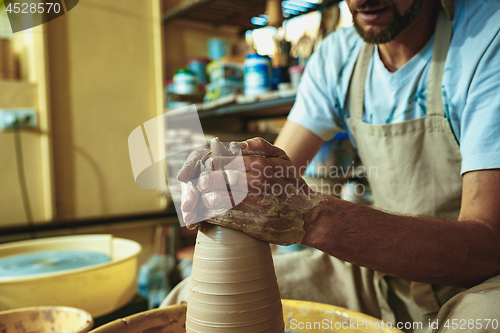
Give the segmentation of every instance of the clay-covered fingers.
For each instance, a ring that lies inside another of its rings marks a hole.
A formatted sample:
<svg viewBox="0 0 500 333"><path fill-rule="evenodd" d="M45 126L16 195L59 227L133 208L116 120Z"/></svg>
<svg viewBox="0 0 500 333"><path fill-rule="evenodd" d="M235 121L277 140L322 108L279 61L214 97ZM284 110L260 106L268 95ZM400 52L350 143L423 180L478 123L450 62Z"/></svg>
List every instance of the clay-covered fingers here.
<svg viewBox="0 0 500 333"><path fill-rule="evenodd" d="M200 195L200 200L201 204L198 208L198 214L202 219L213 218L230 210L234 209L240 211L258 211L267 207L261 203L265 195L252 196L244 196L244 201L235 201L241 194L236 193L231 193L232 199L227 192L221 191L216 191Z"/></svg>
<svg viewBox="0 0 500 333"><path fill-rule="evenodd" d="M199 173L204 170L204 164L205 160L209 157L209 149L199 149L201 150L196 150L190 153L186 161L179 171L177 175L177 179L182 182L187 182L192 180L198 177Z"/></svg>
<svg viewBox="0 0 500 333"><path fill-rule="evenodd" d="M226 190L218 190L207 193L201 194L201 202L206 209L210 210L228 210L233 208L233 203L232 195Z"/></svg>
<svg viewBox="0 0 500 333"><path fill-rule="evenodd" d="M204 166L205 170L213 171L225 169L229 169L238 170L244 172L245 170L244 162L244 157L240 155L241 156L219 156L212 154L204 162Z"/></svg>
<svg viewBox="0 0 500 333"><path fill-rule="evenodd" d="M295 178L299 175L295 171L294 167L290 161L280 158L274 158L252 155L247 156L237 157L219 156L215 156L208 158L205 162L205 168L210 171L223 170L234 170L242 172L247 172L252 171L258 173L264 173L270 177L289 178Z"/></svg>
<svg viewBox="0 0 500 333"><path fill-rule="evenodd" d="M216 190L226 190L229 185L231 191L236 192L247 192L248 188L247 183L247 178L246 173L234 170L223 170L225 171L218 170L220 171L206 172L201 173L197 183L197 189L202 192L205 193Z"/></svg>
<svg viewBox="0 0 500 333"><path fill-rule="evenodd" d="M230 148L236 146L240 148L243 155L259 155L267 157L274 157L283 159L290 160L286 153L281 149L273 145L264 139L260 137L256 137L242 142L233 142L230 144Z"/></svg>
<svg viewBox="0 0 500 333"><path fill-rule="evenodd" d="M183 182L180 183L182 192L181 195L181 209L183 217L184 222L188 225L192 223L197 222L197 210L199 195L199 191L195 189L193 183L189 181L185 183Z"/></svg>
<svg viewBox="0 0 500 333"><path fill-rule="evenodd" d="M242 172L231 170L204 172L200 174L196 188L203 193L208 193L214 191L229 189L232 193L234 197L239 194L261 195L259 194L273 194L281 198L293 195L297 193L296 189L301 187L300 179L292 178L281 178L272 175L275 173L277 174L281 172L269 168L266 172L250 170L246 172ZM239 201L244 200L239 197L235 200Z"/></svg>
<svg viewBox="0 0 500 333"><path fill-rule="evenodd" d="M223 145L221 141L217 137L213 139L212 138L210 145L211 153L216 155L223 156L232 156L236 154L237 154L237 152L233 152Z"/></svg>

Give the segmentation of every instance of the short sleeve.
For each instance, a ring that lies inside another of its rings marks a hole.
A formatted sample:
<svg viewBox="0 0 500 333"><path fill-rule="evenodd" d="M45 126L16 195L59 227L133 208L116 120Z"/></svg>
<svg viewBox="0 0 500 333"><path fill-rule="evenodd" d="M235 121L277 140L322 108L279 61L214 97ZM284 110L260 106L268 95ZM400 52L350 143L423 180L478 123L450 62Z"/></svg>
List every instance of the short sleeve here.
<svg viewBox="0 0 500 333"><path fill-rule="evenodd" d="M477 67L471 82L464 110L461 119L460 148L462 156L462 174L469 171L500 168L500 57L498 56L500 52L500 40L499 31L497 31L495 36L484 53Z"/></svg>
<svg viewBox="0 0 500 333"><path fill-rule="evenodd" d="M332 53L335 35L334 33L322 42L321 46L315 51L308 62L304 73L299 84L297 96L295 103L288 117L288 119L308 129L326 141L330 140L339 132L343 130L339 116L338 104L334 85L331 83L336 81L335 76L336 70L332 59L336 52Z"/></svg>

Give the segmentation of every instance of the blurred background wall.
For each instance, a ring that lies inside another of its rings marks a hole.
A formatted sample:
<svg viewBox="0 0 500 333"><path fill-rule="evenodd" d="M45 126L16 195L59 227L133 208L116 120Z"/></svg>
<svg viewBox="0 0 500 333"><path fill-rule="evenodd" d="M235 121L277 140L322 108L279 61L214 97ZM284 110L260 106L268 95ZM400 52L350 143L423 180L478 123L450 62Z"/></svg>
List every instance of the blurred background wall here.
<svg viewBox="0 0 500 333"><path fill-rule="evenodd" d="M40 108L41 132L21 131L28 187L35 221L62 219L158 210L160 205L156 192L139 188L134 182L128 154L127 138L131 131L142 123L156 116L161 108L157 99L161 97L161 45L159 21L154 19L153 15L159 15L159 1L109 0L82 0L75 8L62 17L43 25L43 36L34 36L42 45L38 45L38 73L45 62L47 72L23 83L0 83L1 94L0 107L17 106L10 96L17 96L23 100L22 106ZM16 164L13 132L0 132L0 225L24 224L26 219L23 209L19 184L16 176ZM41 86L45 87L46 96L42 96ZM52 164L52 170L45 164ZM49 139L52 144L46 144Z"/></svg>

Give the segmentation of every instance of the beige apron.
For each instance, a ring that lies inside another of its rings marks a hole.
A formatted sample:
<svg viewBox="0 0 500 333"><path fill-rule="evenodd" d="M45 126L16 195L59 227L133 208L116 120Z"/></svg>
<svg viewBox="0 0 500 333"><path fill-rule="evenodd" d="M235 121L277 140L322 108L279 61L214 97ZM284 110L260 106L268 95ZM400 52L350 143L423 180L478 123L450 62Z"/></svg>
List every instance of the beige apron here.
<svg viewBox="0 0 500 333"><path fill-rule="evenodd" d="M364 89L369 63L374 51L373 44L364 44L357 60L350 87L349 99L351 115L348 122L363 164L367 170L372 169L367 173L369 183L373 192L375 207L393 213L454 219L458 218L461 202L462 180L460 173L461 165L461 154L449 122L445 117L441 85L445 62L451 38L452 23L442 10L438 19L427 89L427 117L398 123L381 125L373 125L363 122L364 96ZM429 319L434 319L441 306L461 289L408 281L391 277L375 272L375 285L382 319L386 321L405 321L422 322L425 329Z"/></svg>

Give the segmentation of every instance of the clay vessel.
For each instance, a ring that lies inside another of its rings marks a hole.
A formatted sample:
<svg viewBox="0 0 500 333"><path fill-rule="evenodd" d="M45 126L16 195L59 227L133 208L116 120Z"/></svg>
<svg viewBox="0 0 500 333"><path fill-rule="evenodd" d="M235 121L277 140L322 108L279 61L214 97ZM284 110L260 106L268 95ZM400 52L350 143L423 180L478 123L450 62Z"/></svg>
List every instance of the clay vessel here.
<svg viewBox="0 0 500 333"><path fill-rule="evenodd" d="M186 333L210 333L214 332L221 333L284 333L282 306L269 244L256 239L240 231L218 226L202 223L199 229L196 242L187 308L186 327Z"/></svg>
<svg viewBox="0 0 500 333"><path fill-rule="evenodd" d="M19 308L0 312L0 332L7 333L24 333L28 332L35 333L49 333L62 332L85 333L91 329L94 323L91 315L85 310L70 307L58 306L42 306L38 307L31 307Z"/></svg>

